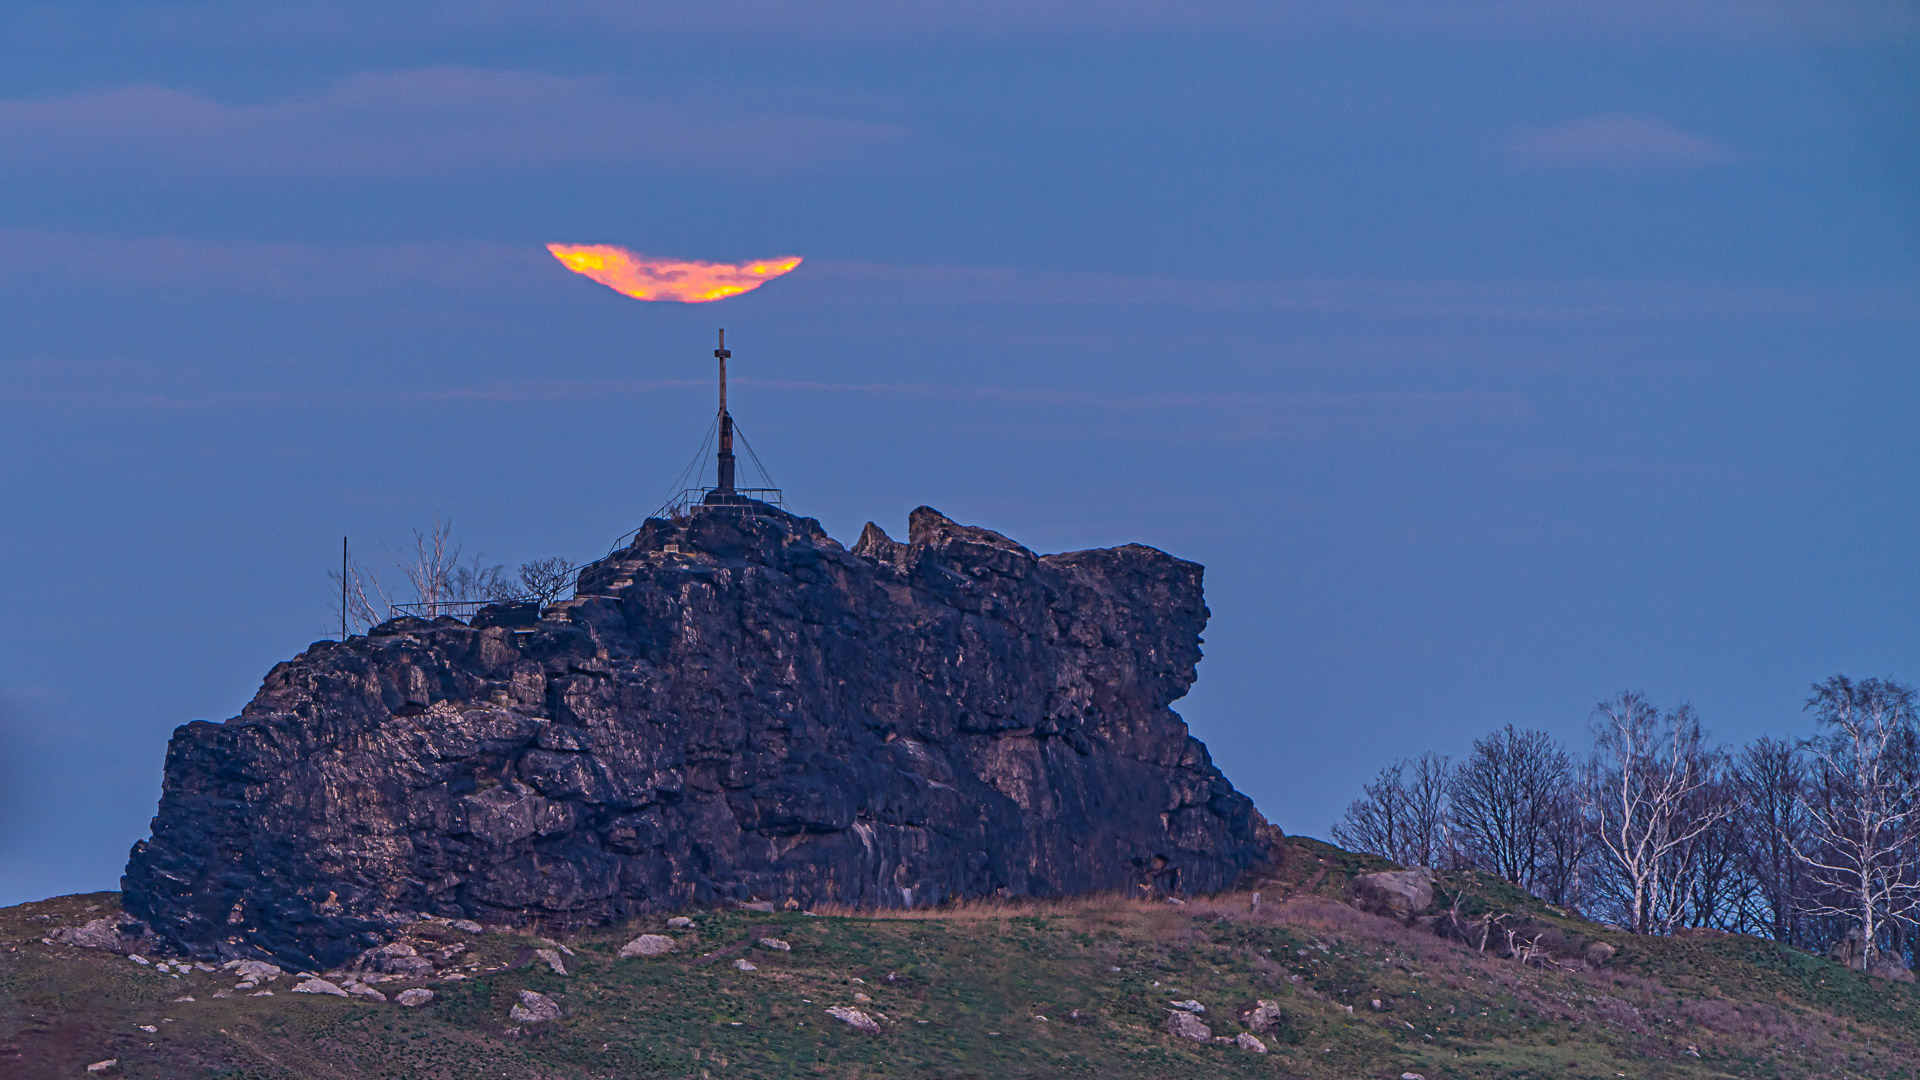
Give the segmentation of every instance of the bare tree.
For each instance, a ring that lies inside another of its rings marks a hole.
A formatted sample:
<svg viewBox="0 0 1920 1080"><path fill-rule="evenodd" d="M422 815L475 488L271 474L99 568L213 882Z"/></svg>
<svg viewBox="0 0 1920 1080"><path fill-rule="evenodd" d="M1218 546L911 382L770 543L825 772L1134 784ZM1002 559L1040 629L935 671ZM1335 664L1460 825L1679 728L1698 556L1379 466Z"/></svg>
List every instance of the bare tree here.
<svg viewBox="0 0 1920 1080"><path fill-rule="evenodd" d="M338 626L341 620L340 606L344 597L346 607L345 622L350 631L362 631L391 617L392 605L377 574L354 558L347 564L344 572L330 569L327 575L331 585L333 625Z"/></svg>
<svg viewBox="0 0 1920 1080"><path fill-rule="evenodd" d="M1810 903L1812 914L1840 916L1850 920L1861 937L1857 965L1871 971L1880 950L1879 939L1888 921L1911 917L1920 889L1914 878L1916 848L1920 846L1920 785L1915 782L1916 745L1914 689L1888 679L1851 680L1838 674L1815 686L1807 704L1824 731L1802 744L1812 763L1812 779L1801 802L1814 842L1801 856L1809 878L1832 893Z"/></svg>
<svg viewBox="0 0 1920 1080"><path fill-rule="evenodd" d="M1798 915L1802 900L1802 856L1808 846L1808 821L1804 805L1806 772L1801 756L1792 744L1763 737L1745 748L1734 761L1729 776L1730 793L1738 812L1735 820L1742 868L1753 884L1759 909L1757 923L1775 940L1804 946Z"/></svg>
<svg viewBox="0 0 1920 1080"><path fill-rule="evenodd" d="M1574 784L1564 781L1552 796L1545 809L1542 832L1543 846L1536 864L1534 890L1539 896L1560 907L1571 909L1579 909L1585 901L1585 871L1591 848L1591 832Z"/></svg>
<svg viewBox="0 0 1920 1080"><path fill-rule="evenodd" d="M1676 911L1669 916L1671 924L1711 928L1744 933L1755 925L1756 887L1745 862L1746 829L1729 775L1716 755L1714 779L1699 789L1682 814L1687 820L1707 819L1712 823L1691 840L1676 847L1664 876L1676 883Z"/></svg>
<svg viewBox="0 0 1920 1080"><path fill-rule="evenodd" d="M496 601L515 598L521 594L513 581L507 578L504 565L484 563L482 556L475 554L467 563L455 566L449 578L451 597L455 602Z"/></svg>
<svg viewBox="0 0 1920 1080"><path fill-rule="evenodd" d="M1569 756L1543 731L1520 731L1510 725L1474 743L1473 750L1454 773L1448 788L1451 828L1459 857L1468 865L1534 891L1550 847L1549 835L1555 811L1570 782L1572 771Z"/></svg>
<svg viewBox="0 0 1920 1080"><path fill-rule="evenodd" d="M1445 794L1450 768L1449 759L1429 752L1416 759L1399 761L1380 770L1374 781L1363 787L1363 796L1349 805L1343 820L1331 830L1336 841L1350 849L1378 855L1405 866L1433 866L1444 846Z"/></svg>
<svg viewBox="0 0 1920 1080"><path fill-rule="evenodd" d="M414 543L412 552L397 553L389 549L389 553L413 589L425 615L430 618L440 614L439 608L454 601L454 574L458 568L459 548L451 543L451 521L444 521L436 512L431 530L424 534L417 528L413 530Z"/></svg>
<svg viewBox="0 0 1920 1080"><path fill-rule="evenodd" d="M1680 916L1686 889L1688 847L1725 814L1726 806L1701 797L1714 778L1713 756L1705 749L1698 719L1686 704L1663 715L1639 693L1624 693L1596 707L1595 750L1584 776L1581 795L1594 828L1595 853L1606 870L1613 900L1626 927L1639 934L1671 929Z"/></svg>
<svg viewBox="0 0 1920 1080"><path fill-rule="evenodd" d="M431 618L446 613L450 605L511 599L523 595L521 585L540 596L533 586L538 583L557 592L564 585L566 562L555 557L523 565L520 583L508 577L505 565L489 564L478 553L462 561L460 547L452 542L451 522L436 514L430 531L413 530L411 550L385 549L414 595L406 604L411 610ZM353 559L345 569L344 590L341 571L329 570L336 621L342 596L346 599L348 624L355 628L370 627L393 617L403 604L387 591L377 572ZM543 602L550 602L552 595L542 595ZM558 576L560 585L548 580Z"/></svg>
<svg viewBox="0 0 1920 1080"><path fill-rule="evenodd" d="M574 581L574 572L567 560L559 557L550 557L521 564L519 571L520 581L527 594L535 598L544 606L556 602Z"/></svg>

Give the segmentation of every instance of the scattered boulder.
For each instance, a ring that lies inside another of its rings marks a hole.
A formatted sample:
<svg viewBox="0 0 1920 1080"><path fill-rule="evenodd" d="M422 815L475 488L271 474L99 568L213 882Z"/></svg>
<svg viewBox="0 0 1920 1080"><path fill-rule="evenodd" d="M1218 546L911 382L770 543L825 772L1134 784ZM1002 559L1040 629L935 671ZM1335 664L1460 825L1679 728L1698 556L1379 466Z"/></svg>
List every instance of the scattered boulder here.
<svg viewBox="0 0 1920 1080"><path fill-rule="evenodd" d="M618 955L622 959L637 957L656 957L672 952L677 947L674 939L666 935L650 934L643 934L629 942L621 948Z"/></svg>
<svg viewBox="0 0 1920 1080"><path fill-rule="evenodd" d="M1594 941L1588 945L1585 951L1585 959L1589 965L1596 968L1603 967L1617 954L1617 949L1611 944L1600 941Z"/></svg>
<svg viewBox="0 0 1920 1080"><path fill-rule="evenodd" d="M1173 1001L1169 1003L1171 1008L1195 1014L1205 1013L1206 1007L1196 1000L1189 999L1182 1001Z"/></svg>
<svg viewBox="0 0 1920 1080"><path fill-rule="evenodd" d="M349 966L354 970L410 977L428 976L434 973L435 966L432 960L419 954L411 944L396 941L362 952Z"/></svg>
<svg viewBox="0 0 1920 1080"><path fill-rule="evenodd" d="M1417 867L1408 870L1376 872L1355 877L1349 885L1357 906L1372 913L1405 921L1423 913L1433 903L1435 875L1429 868Z"/></svg>
<svg viewBox="0 0 1920 1080"><path fill-rule="evenodd" d="M1264 1033L1279 1023L1283 1016L1280 1006L1273 1000L1259 999L1250 1006L1244 1007L1240 1012L1240 1021L1254 1033Z"/></svg>
<svg viewBox="0 0 1920 1080"><path fill-rule="evenodd" d="M1168 1033L1176 1038L1200 1042L1209 1042L1212 1038L1212 1030L1191 1013L1178 1010L1170 1010L1166 1026Z"/></svg>
<svg viewBox="0 0 1920 1080"><path fill-rule="evenodd" d="M93 1074L104 1073L114 1068L118 1065L118 1059L108 1059L92 1063L86 1066L86 1072Z"/></svg>
<svg viewBox="0 0 1920 1080"><path fill-rule="evenodd" d="M280 967L271 963L253 960L233 960L221 965L222 969L232 971L241 981L256 984L277 978L283 972Z"/></svg>
<svg viewBox="0 0 1920 1080"><path fill-rule="evenodd" d="M417 1007L431 1002L436 996L434 991L424 988L414 988L405 990L398 994L394 1000L401 1006L410 1007Z"/></svg>
<svg viewBox="0 0 1920 1080"><path fill-rule="evenodd" d="M746 959L742 958L733 961L733 967L737 970L744 972L758 971L758 967Z"/></svg>
<svg viewBox="0 0 1920 1080"><path fill-rule="evenodd" d="M668 919L666 924L669 929L691 929L693 926L693 919L683 916L677 916Z"/></svg>
<svg viewBox="0 0 1920 1080"><path fill-rule="evenodd" d="M450 921L448 925L452 928L467 933L477 935L484 933L484 928L480 923L467 919L455 919Z"/></svg>
<svg viewBox="0 0 1920 1080"><path fill-rule="evenodd" d="M1845 937L1835 943L1829 950L1829 958L1848 967L1858 970L1864 969L1865 963L1864 958L1865 952L1861 930L1856 927L1848 932Z"/></svg>
<svg viewBox="0 0 1920 1080"><path fill-rule="evenodd" d="M764 937L757 940L757 945L762 948L774 951L786 952L791 951L791 944L784 940L768 937Z"/></svg>
<svg viewBox="0 0 1920 1080"><path fill-rule="evenodd" d="M343 997L351 996L342 987L330 981L316 977L305 980L297 984L292 988L294 993L315 994L320 994Z"/></svg>
<svg viewBox="0 0 1920 1080"><path fill-rule="evenodd" d="M388 1000L384 993L362 983L350 983L343 987L349 995L376 1001L383 1002Z"/></svg>
<svg viewBox="0 0 1920 1080"><path fill-rule="evenodd" d="M854 992L853 999L856 1004L868 1004L873 1001L872 997L863 992Z"/></svg>
<svg viewBox="0 0 1920 1080"><path fill-rule="evenodd" d="M862 1034L878 1034L881 1030L880 1025L866 1013L858 1009L845 1006L833 1006L826 1009L826 1013Z"/></svg>
<svg viewBox="0 0 1920 1080"><path fill-rule="evenodd" d="M1401 1075L1401 1080L1426 1080L1426 1077L1422 1074L1410 1072L1403 1072Z"/></svg>
<svg viewBox="0 0 1920 1080"><path fill-rule="evenodd" d="M509 1017L514 1021L520 1023L540 1023L555 1020L562 1014L558 1005L552 998L531 990L520 990L518 996L520 1001L509 1010Z"/></svg>
<svg viewBox="0 0 1920 1080"><path fill-rule="evenodd" d="M55 930L51 936L55 942L79 947L118 950L121 938L118 927L118 920L109 918L98 918L78 927L65 927Z"/></svg>
<svg viewBox="0 0 1920 1080"><path fill-rule="evenodd" d="M1258 1054L1265 1054L1267 1049L1264 1043L1252 1034L1242 1033L1234 1038L1235 1045L1244 1050L1248 1050Z"/></svg>
<svg viewBox="0 0 1920 1080"><path fill-rule="evenodd" d="M1900 956L1890 953L1877 953L1867 972L1876 977L1902 982L1915 982L1915 975Z"/></svg>
<svg viewBox="0 0 1920 1080"><path fill-rule="evenodd" d="M546 963L555 974L564 976L568 974L567 970L559 952L553 949L537 949L534 955Z"/></svg>

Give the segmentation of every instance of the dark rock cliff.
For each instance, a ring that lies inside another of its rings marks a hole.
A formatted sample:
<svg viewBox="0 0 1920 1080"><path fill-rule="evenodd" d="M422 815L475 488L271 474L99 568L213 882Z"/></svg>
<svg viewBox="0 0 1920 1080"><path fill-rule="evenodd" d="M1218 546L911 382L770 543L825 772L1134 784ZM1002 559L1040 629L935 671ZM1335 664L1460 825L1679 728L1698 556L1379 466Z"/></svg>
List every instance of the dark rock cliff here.
<svg viewBox="0 0 1920 1080"><path fill-rule="evenodd" d="M1140 545L1040 557L993 531L962 526L922 507L902 545L871 524L850 552L808 520L773 512L648 521L629 547L581 571L578 595L526 629L399 618L347 643L321 642L275 669L237 719L187 724L173 734L152 838L135 845L123 883L126 909L195 955L267 955L301 964L332 965L379 941L402 919L421 913L555 927L603 922L682 905L756 899L892 907L979 896L1043 896L1140 887L1176 892L1220 890L1266 856L1262 821L1169 706L1192 685L1204 621L1200 566Z"/></svg>

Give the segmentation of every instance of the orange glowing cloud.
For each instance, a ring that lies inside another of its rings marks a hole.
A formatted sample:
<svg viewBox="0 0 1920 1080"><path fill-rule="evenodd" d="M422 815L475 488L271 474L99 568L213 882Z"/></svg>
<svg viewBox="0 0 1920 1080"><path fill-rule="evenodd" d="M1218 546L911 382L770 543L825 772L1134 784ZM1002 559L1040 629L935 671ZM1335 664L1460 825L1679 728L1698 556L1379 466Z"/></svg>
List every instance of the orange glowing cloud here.
<svg viewBox="0 0 1920 1080"><path fill-rule="evenodd" d="M803 261L801 257L793 256L736 264L676 260L644 255L611 245L571 245L552 243L546 247L565 267L630 297L644 300L698 303L714 301L744 293L793 270Z"/></svg>

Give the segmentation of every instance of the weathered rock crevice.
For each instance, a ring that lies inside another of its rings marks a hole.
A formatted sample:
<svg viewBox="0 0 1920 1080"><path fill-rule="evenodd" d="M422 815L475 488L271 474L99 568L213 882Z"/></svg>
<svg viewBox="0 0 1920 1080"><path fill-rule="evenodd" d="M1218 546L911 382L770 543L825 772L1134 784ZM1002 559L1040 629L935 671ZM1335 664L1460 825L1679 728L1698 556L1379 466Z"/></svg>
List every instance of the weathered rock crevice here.
<svg viewBox="0 0 1920 1080"><path fill-rule="evenodd" d="M1193 684L1205 619L1200 567L1140 545L1043 557L990 530L960 525L925 507L913 512L905 544L871 524L850 552L809 520L776 513L648 521L630 546L581 571L578 597L555 606L531 629L398 618L346 643L322 642L273 670L238 718L176 730L151 838L135 846L123 883L127 909L198 957L256 955L328 967L383 941L394 926L417 914L559 927L595 924L689 904L766 900L893 907L979 896L1047 896L1142 886L1184 892L1223 889L1265 857L1264 821L1221 774L1170 706Z"/></svg>

